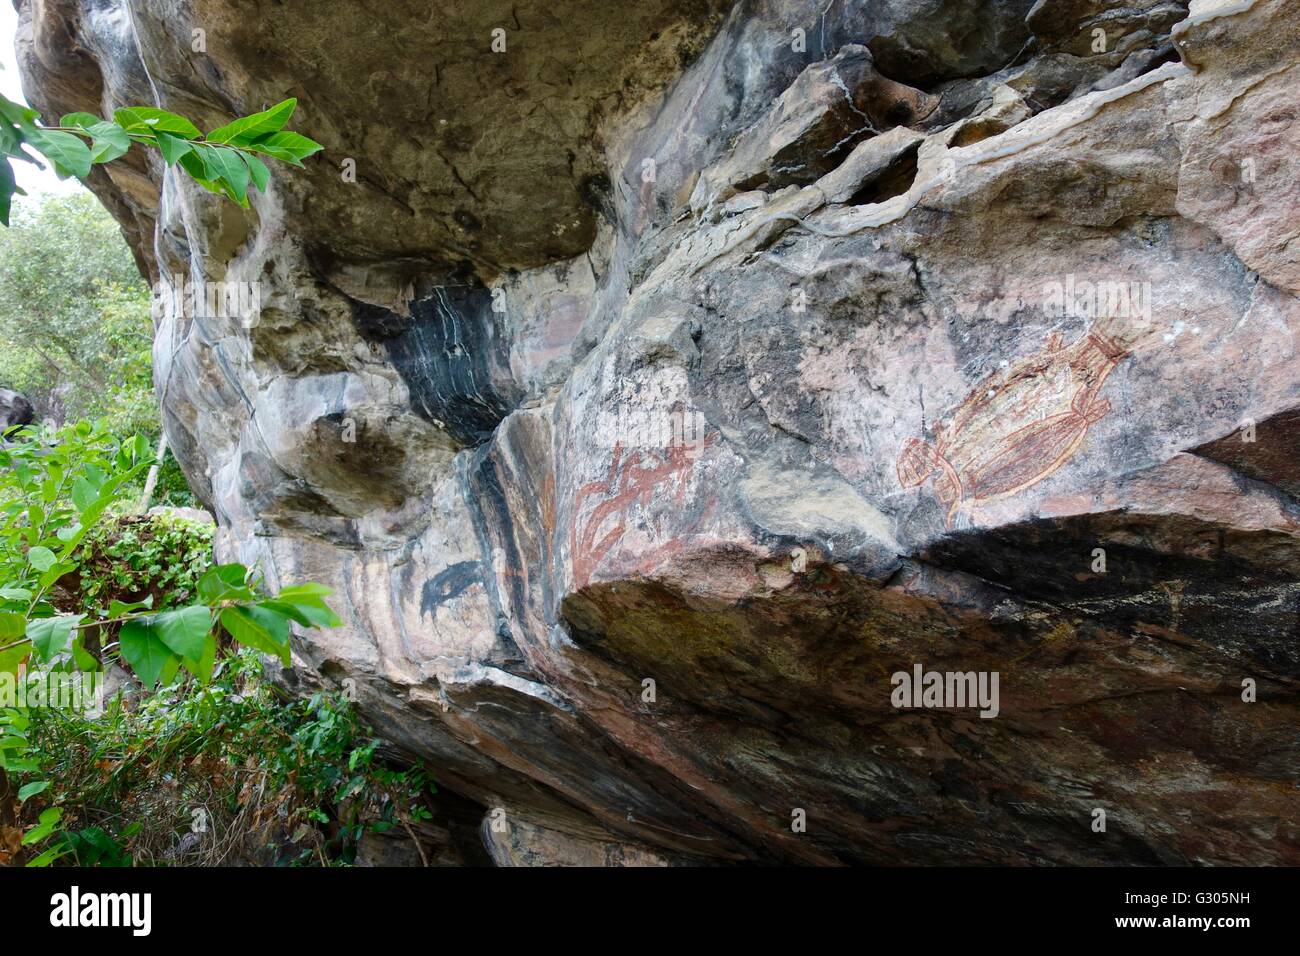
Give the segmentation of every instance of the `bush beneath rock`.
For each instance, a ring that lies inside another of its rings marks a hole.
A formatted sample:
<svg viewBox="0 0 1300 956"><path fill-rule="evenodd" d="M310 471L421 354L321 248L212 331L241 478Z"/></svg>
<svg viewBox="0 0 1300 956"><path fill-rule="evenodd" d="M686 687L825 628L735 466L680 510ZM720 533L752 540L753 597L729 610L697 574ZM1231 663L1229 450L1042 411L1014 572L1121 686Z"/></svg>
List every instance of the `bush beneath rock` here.
<svg viewBox="0 0 1300 956"><path fill-rule="evenodd" d="M199 579L212 565L212 525L162 512L142 516L122 515L111 518L91 530L83 544L84 554L76 580L70 583L81 606L106 605L114 600L130 603L153 597L153 607L178 606L190 601L196 593Z"/></svg>

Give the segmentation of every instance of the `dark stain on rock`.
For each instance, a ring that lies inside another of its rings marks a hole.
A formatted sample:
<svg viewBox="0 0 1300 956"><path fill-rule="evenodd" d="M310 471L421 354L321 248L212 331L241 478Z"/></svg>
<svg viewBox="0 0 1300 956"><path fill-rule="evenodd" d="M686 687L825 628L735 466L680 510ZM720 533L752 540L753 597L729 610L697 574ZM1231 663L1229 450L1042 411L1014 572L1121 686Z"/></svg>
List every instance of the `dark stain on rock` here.
<svg viewBox="0 0 1300 956"><path fill-rule="evenodd" d="M449 566L433 578L425 582L421 596L421 616L434 613L438 605L442 604L459 595L475 584L482 583L481 566L478 561L463 561Z"/></svg>
<svg viewBox="0 0 1300 956"><path fill-rule="evenodd" d="M470 464L466 476L466 483L471 496L472 507L485 544L500 547L504 552L505 567L521 570L525 567L512 536L508 532L514 524L509 502L497 471L495 458L480 451ZM509 596L501 595L500 604L510 604L518 614L526 605L522 575L516 574L508 578Z"/></svg>
<svg viewBox="0 0 1300 956"><path fill-rule="evenodd" d="M409 302L409 317L379 306L354 301L354 321L363 338L384 345L389 359L409 389L413 410L426 420L444 429L455 441L468 448L486 442L499 422L518 404L519 391L507 374L508 355L492 310L490 291L480 285L434 287L428 295Z"/></svg>
<svg viewBox="0 0 1300 956"><path fill-rule="evenodd" d="M1287 545L1282 535L1243 531L1189 518L1104 514L1051 520L1037 520L1003 528L951 534L937 542L926 554L926 560L970 573L1034 600L1062 607L1113 629L1182 634L1288 677L1300 676L1300 590L1288 569L1269 567L1269 558ZM1093 547L1106 549L1107 573L1089 573ZM1169 540L1179 540L1182 552L1170 553Z"/></svg>
<svg viewBox="0 0 1300 956"><path fill-rule="evenodd" d="M464 209L457 209L453 214L453 219L463 228L471 232L476 232L482 230L482 224L472 213Z"/></svg>
<svg viewBox="0 0 1300 956"><path fill-rule="evenodd" d="M603 173L598 173L584 177L579 184L578 189L581 198L607 221L611 223L616 222L617 218L613 200L613 186L607 174Z"/></svg>

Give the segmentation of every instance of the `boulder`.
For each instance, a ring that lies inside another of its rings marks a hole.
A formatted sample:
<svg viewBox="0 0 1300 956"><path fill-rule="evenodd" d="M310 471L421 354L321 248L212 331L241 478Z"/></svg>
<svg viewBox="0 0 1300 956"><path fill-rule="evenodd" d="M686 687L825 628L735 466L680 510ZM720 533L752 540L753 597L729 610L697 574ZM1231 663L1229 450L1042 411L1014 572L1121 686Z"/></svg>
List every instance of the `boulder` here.
<svg viewBox="0 0 1300 956"><path fill-rule="evenodd" d="M32 424L34 420L34 407L26 397L20 393L6 388L0 388L0 430Z"/></svg>

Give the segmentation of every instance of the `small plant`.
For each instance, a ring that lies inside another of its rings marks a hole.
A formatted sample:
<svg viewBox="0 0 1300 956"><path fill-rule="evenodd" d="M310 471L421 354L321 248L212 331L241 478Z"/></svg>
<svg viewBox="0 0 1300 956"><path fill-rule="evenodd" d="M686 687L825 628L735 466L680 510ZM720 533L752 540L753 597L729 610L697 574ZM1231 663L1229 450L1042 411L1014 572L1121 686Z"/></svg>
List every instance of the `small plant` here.
<svg viewBox="0 0 1300 956"><path fill-rule="evenodd" d="M24 147L28 147L48 159L60 177L88 177L93 165L121 158L134 143L157 149L168 166L178 166L206 190L223 195L247 208L249 185L265 192L271 175L261 155L297 166L323 147L309 138L284 129L298 104L292 98L204 134L187 118L163 109L139 106L116 110L111 121L82 111L66 114L57 126L43 126L39 112L0 96L0 205L0 221L8 226L12 197L18 190L10 158L40 164Z"/></svg>

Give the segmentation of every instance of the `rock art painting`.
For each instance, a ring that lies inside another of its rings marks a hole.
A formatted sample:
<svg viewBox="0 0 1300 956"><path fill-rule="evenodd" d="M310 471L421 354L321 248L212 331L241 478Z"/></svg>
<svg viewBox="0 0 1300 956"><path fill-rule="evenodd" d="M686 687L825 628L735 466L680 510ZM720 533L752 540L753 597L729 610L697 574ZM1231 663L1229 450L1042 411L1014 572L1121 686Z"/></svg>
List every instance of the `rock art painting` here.
<svg viewBox="0 0 1300 956"><path fill-rule="evenodd" d="M592 576L619 543L627 529L633 505L645 509L660 496L671 496L678 506L682 506L701 450L711 444L716 436L707 434L699 444L677 444L663 450L626 449L619 443L613 448L608 471L604 478L583 484L576 493L571 543L575 585L580 588L590 583ZM672 537L647 554L640 554L640 565L652 564L679 550L683 543L681 537ZM580 517L585 503L593 499L598 501L583 521Z"/></svg>
<svg viewBox="0 0 1300 956"><path fill-rule="evenodd" d="M1059 333L1053 333L1038 352L985 378L965 398L948 419L935 428L933 445L915 437L906 440L897 460L897 476L904 488L920 487L933 478L933 493L945 509L948 528L964 507L1014 495L1046 479L1064 466L1082 445L1091 427L1111 412L1111 403L1100 394L1111 371L1130 353L1114 339L1091 329L1068 347Z"/></svg>

